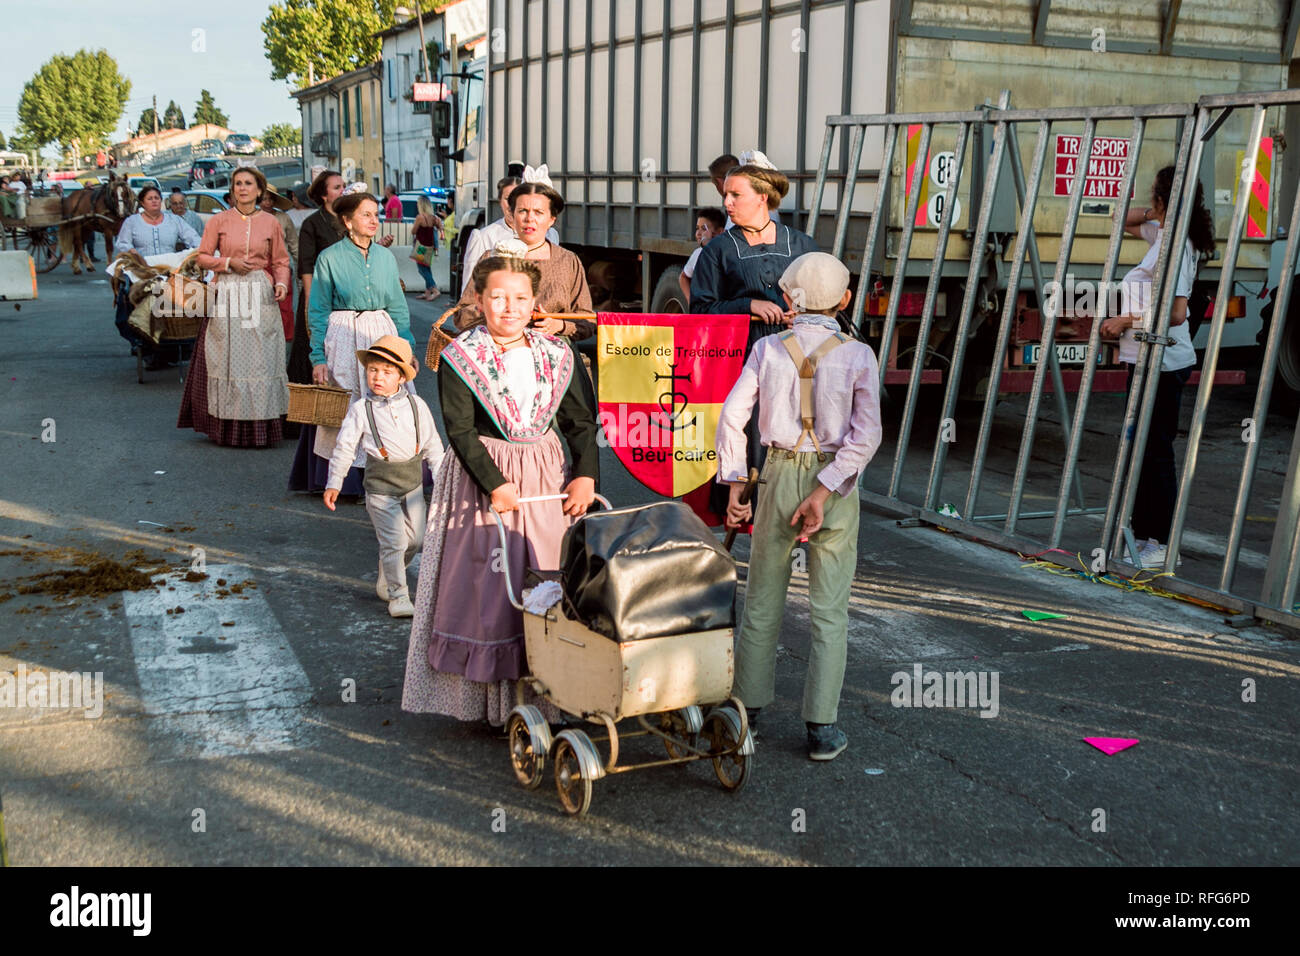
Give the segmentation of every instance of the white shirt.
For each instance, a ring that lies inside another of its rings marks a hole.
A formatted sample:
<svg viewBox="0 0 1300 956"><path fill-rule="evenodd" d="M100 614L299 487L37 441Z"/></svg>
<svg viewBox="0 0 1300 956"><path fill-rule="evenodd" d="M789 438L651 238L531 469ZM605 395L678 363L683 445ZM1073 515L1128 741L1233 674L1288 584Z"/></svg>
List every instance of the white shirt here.
<svg viewBox="0 0 1300 956"><path fill-rule="evenodd" d="M536 366L531 348L521 347L502 352L502 358L506 371L506 384L519 409L521 416L524 420L531 420L538 387Z"/></svg>
<svg viewBox="0 0 1300 956"><path fill-rule="evenodd" d="M21 180L15 179L10 182L9 186L10 190L20 195L24 194L26 191L26 184Z"/></svg>
<svg viewBox="0 0 1300 956"><path fill-rule="evenodd" d="M327 489L339 490L348 471L362 454L382 457L372 436L364 398L351 404L340 427L334 453L330 461ZM405 389L392 396L385 398L370 395L377 430L391 462L407 461L416 454L414 419ZM436 471L444 455L444 447L427 404L419 396L414 396L414 403L419 415L420 456L427 462L431 471Z"/></svg>
<svg viewBox="0 0 1300 956"><path fill-rule="evenodd" d="M1123 302L1121 314L1139 314L1144 316L1144 327L1151 330L1151 295L1154 272L1159 254L1162 230L1156 222L1144 222L1140 228L1142 236L1149 244L1148 251L1139 264L1129 271L1122 280L1121 291ZM1168 334L1176 343L1164 349L1161 370L1165 372L1178 370L1195 365L1196 358L1190 335L1188 321L1169 327ZM1175 284L1175 296L1190 297L1197 268L1197 254L1189 238L1185 244ZM1119 362L1137 364L1138 344L1134 337L1134 329L1124 330L1119 340Z"/></svg>
<svg viewBox="0 0 1300 956"><path fill-rule="evenodd" d="M688 280L692 277L704 246L697 246L682 269L682 273Z"/></svg>
<svg viewBox="0 0 1300 956"><path fill-rule="evenodd" d="M844 497L854 493L857 480L880 446L882 435L879 401L879 369L873 350L863 342L849 341L831 350L819 360L813 380L814 428L821 450L836 456L817 472L820 484ZM718 461L717 482L742 481L746 476L746 425L759 398L759 428L761 445L798 451L815 451L815 445L803 435L798 370L778 335L759 338L721 409L715 438ZM810 355L833 333L825 326L796 321L793 327L798 344L805 356Z"/></svg>
<svg viewBox="0 0 1300 956"><path fill-rule="evenodd" d="M462 294L468 286L474 267L481 258L491 252L499 242L518 237L503 217L488 225L476 230L471 235L466 246L462 278ZM553 228L547 232L547 239L558 246L560 241L557 231Z"/></svg>

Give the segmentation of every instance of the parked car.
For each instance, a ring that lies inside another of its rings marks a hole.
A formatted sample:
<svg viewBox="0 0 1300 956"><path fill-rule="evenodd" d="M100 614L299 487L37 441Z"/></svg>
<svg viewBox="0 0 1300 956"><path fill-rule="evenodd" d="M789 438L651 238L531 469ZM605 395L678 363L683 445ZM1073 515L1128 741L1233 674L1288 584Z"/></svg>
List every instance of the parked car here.
<svg viewBox="0 0 1300 956"><path fill-rule="evenodd" d="M225 200L226 191L222 189L192 189L184 191L187 207L198 214L205 224L214 215L226 209L231 205Z"/></svg>
<svg viewBox="0 0 1300 956"><path fill-rule="evenodd" d="M187 186L194 188L212 189L220 187L228 187L230 183L230 178L235 168L233 164L226 160L217 158L201 158L193 161L189 170L187 178Z"/></svg>
<svg viewBox="0 0 1300 956"><path fill-rule="evenodd" d="M402 202L403 214L403 222L412 223L418 214L418 201L422 196L431 199L435 214L441 217L445 217L447 210L446 198L449 191L441 187L430 186L421 190L398 192L398 198Z"/></svg>
<svg viewBox="0 0 1300 956"><path fill-rule="evenodd" d="M256 154L256 147L251 138L248 134L235 133L228 136L224 143L225 149L227 153L236 154Z"/></svg>
<svg viewBox="0 0 1300 956"><path fill-rule="evenodd" d="M146 186L152 186L162 192L162 185L158 179L152 176L135 175L128 177L128 184L132 191L138 194L141 189Z"/></svg>

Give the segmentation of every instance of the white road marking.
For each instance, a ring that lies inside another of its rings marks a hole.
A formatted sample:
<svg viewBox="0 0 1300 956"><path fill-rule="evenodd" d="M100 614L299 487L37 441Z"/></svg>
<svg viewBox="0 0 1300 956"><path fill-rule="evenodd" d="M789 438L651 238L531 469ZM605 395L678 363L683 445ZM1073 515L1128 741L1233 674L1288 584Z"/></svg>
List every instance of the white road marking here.
<svg viewBox="0 0 1300 956"><path fill-rule="evenodd" d="M235 585L253 577L248 568L236 565L208 565L206 580L186 583L183 573L168 576L168 584L176 589L123 594L143 703L147 712L158 719L150 723L157 746L175 756L208 758L291 750L303 744L308 730L300 709L311 700L311 685L260 591L248 587L241 595L217 596L219 578ZM180 606L185 613L166 613Z"/></svg>

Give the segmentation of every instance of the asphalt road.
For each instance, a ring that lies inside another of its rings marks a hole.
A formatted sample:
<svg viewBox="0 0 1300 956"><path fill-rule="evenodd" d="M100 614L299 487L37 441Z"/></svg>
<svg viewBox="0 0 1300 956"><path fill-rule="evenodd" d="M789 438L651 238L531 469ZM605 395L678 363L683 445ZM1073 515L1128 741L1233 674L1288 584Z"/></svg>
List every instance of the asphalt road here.
<svg viewBox="0 0 1300 956"><path fill-rule="evenodd" d="M806 760L798 703L809 640L805 577L795 574L778 671L778 702L766 711L748 786L729 795L703 762L597 780L590 815L579 821L562 816L550 776L532 793L517 786L497 731L399 710L409 625L390 620L374 594L374 538L362 506L327 513L318 498L285 491L294 443L263 451L224 449L174 425L182 388L175 373L149 372L144 386L112 325L108 286L100 276L73 278L65 268L41 279L39 302L0 304L0 435L5 474L0 499L0 592L15 595L0 602L0 678L36 671L103 672L104 709L0 707L0 788L12 862L22 865L537 864L1203 865L1300 863L1294 816L1300 723L1300 644L1275 628L1229 628L1221 612L1025 567L1018 557L864 510L841 719L851 746L829 765ZM65 602L17 592L18 578L61 567L58 548L168 562L172 589ZM896 676L969 671L999 683L996 707L893 707ZM610 457L602 489L619 504L648 498ZM1139 745L1110 756L1081 741L1087 736L1139 738ZM418 341L444 306L411 300ZM194 548L203 548L209 579L184 582ZM659 747L638 739L624 746L629 755L658 759ZM1025 608L1066 615L1032 623Z"/></svg>

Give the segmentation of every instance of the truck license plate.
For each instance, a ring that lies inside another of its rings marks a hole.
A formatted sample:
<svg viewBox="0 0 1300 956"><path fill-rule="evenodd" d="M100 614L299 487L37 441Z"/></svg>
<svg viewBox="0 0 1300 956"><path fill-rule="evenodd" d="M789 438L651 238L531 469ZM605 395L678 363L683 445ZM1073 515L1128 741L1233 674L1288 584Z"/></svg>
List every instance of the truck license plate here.
<svg viewBox="0 0 1300 956"><path fill-rule="evenodd" d="M1087 343L1057 343L1055 346L1058 363L1081 365L1085 363L1087 356ZM1041 344L1023 345L1023 365L1036 365L1041 354Z"/></svg>

